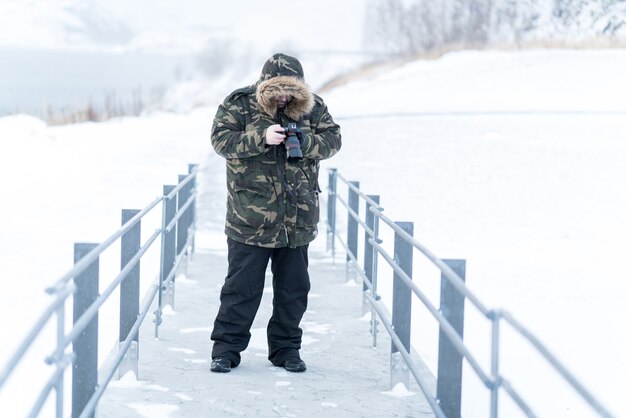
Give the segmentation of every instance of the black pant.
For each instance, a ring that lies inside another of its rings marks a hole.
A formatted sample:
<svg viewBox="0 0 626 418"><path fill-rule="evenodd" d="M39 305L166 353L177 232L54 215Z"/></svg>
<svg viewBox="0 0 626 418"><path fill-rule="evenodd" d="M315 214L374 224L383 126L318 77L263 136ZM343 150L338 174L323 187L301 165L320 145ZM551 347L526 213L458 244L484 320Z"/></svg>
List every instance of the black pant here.
<svg viewBox="0 0 626 418"><path fill-rule="evenodd" d="M251 338L250 329L262 298L266 271L268 261L272 259L271 268L273 276L273 314L267 326L267 334L269 349L269 361L278 366L287 358L296 357L301 346L302 331L299 324L307 307L307 299L310 286L308 271L308 245L292 248L265 248L248 245L228 239L228 273L221 291L220 299L221 303L214 325L211 338L214 342L212 353L213 358L220 356L227 357L237 366L240 361L240 352L246 349Z"/></svg>

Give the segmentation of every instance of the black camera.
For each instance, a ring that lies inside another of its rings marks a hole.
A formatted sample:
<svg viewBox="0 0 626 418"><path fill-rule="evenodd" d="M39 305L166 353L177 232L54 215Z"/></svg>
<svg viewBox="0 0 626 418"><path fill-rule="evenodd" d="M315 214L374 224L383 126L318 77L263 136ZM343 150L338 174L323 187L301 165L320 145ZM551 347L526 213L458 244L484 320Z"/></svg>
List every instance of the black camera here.
<svg viewBox="0 0 626 418"><path fill-rule="evenodd" d="M284 142L287 152L287 161L290 163L296 163L300 161L303 157L299 138L302 134L300 129L296 123L288 123L286 127L283 127L284 132L283 133L286 137Z"/></svg>

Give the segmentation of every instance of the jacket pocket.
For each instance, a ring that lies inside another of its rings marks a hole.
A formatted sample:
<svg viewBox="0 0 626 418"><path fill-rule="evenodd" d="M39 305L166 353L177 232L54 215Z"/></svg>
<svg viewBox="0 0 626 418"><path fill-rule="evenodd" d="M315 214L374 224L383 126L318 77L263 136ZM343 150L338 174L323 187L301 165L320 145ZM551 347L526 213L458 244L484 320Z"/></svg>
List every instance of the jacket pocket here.
<svg viewBox="0 0 626 418"><path fill-rule="evenodd" d="M310 229L315 227L319 221L319 198L317 190L311 190L309 193L297 196L297 211L296 226Z"/></svg>
<svg viewBox="0 0 626 418"><path fill-rule="evenodd" d="M261 174L248 175L235 178L232 189L229 216L229 221L234 224L259 229L263 229L268 228L276 223L277 216L275 191L270 179L265 174Z"/></svg>

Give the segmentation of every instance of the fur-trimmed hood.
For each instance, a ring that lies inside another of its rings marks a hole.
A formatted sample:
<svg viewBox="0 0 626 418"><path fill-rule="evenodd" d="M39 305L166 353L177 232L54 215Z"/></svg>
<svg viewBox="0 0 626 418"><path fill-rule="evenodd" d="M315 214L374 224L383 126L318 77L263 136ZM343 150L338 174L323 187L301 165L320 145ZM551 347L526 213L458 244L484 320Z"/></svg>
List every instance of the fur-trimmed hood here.
<svg viewBox="0 0 626 418"><path fill-rule="evenodd" d="M257 87L256 99L263 111L270 117L275 117L277 110L277 102L275 97L279 95L291 95L293 99L289 102L284 110L285 115L292 119L297 121L303 116L310 113L314 105L314 97L307 85L297 78L290 76L279 76L260 82Z"/></svg>
<svg viewBox="0 0 626 418"><path fill-rule="evenodd" d="M310 113L314 105L314 98L312 93L304 81L304 73L300 63L296 58L283 54L279 53L272 56L265 64L262 71L260 79L256 87L256 99L264 113L271 117L275 117L277 110L277 104L275 97L279 95L288 95L292 96L292 100L288 103L284 111L285 115L294 120L298 120L303 116Z"/></svg>

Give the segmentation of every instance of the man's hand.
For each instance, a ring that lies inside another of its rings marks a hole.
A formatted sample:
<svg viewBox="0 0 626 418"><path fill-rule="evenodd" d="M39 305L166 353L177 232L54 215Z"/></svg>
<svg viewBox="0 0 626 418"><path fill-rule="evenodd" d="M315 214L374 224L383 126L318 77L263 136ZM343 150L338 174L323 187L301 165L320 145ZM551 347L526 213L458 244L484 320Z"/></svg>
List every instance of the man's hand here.
<svg viewBox="0 0 626 418"><path fill-rule="evenodd" d="M267 128L265 136L265 143L268 145L276 145L281 144L284 140L286 136L282 132L284 131L282 125L276 124Z"/></svg>

